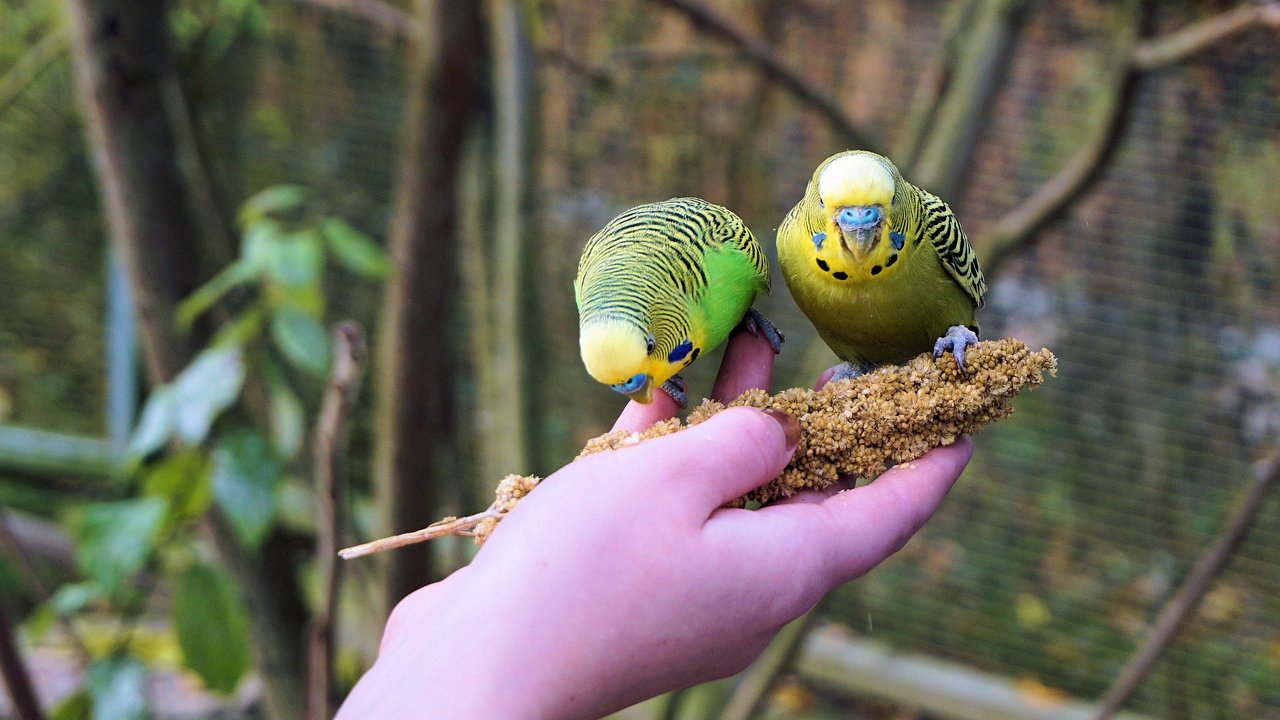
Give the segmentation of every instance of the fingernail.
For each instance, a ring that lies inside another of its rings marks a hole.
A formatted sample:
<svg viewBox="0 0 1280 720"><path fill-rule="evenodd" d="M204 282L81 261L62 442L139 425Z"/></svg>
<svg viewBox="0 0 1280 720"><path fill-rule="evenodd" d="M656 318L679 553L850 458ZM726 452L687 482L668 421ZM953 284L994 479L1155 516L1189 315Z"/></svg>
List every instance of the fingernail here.
<svg viewBox="0 0 1280 720"><path fill-rule="evenodd" d="M765 413L778 422L784 433L786 444L786 450L789 454L794 450L798 443L801 433L800 425L797 418L793 415L784 411L770 408L764 410Z"/></svg>

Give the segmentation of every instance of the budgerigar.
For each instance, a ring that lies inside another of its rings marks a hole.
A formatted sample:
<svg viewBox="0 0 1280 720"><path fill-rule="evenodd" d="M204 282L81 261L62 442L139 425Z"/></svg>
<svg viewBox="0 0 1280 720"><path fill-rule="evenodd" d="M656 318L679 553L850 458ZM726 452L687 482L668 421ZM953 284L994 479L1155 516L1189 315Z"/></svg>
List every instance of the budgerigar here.
<svg viewBox="0 0 1280 720"><path fill-rule="evenodd" d="M882 364L901 362L932 347L935 357L949 350L963 369L965 347L978 341L975 311L983 305L986 284L975 255L953 212L941 199L907 182L890 159L867 151L847 151L831 156L817 167L801 199L778 228L777 245L781 271L793 297L830 348L845 362L836 370L835 379L850 378Z"/></svg>
<svg viewBox="0 0 1280 720"><path fill-rule="evenodd" d="M777 353L782 339L774 326L750 306L757 294L770 288L768 263L759 243L736 213L701 199L688 197L638 206L619 215L588 240L579 263L574 293L580 316L580 350L586 369L593 378L636 401L648 404L655 387L662 387L683 407L685 399L678 371L723 342L735 326L744 321L752 331L765 333Z"/></svg>

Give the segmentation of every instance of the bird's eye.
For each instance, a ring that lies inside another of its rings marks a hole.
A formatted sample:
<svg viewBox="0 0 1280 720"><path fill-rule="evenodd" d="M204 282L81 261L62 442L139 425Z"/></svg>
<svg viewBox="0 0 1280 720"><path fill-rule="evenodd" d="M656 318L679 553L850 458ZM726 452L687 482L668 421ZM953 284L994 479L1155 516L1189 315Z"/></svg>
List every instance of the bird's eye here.
<svg viewBox="0 0 1280 720"><path fill-rule="evenodd" d="M820 209L824 209L825 205L822 199L818 197L818 204Z"/></svg>
<svg viewBox="0 0 1280 720"><path fill-rule="evenodd" d="M646 337L646 354L652 354L656 345L655 337L651 334Z"/></svg>
<svg viewBox="0 0 1280 720"><path fill-rule="evenodd" d="M624 394L629 394L637 390L643 385L648 377L643 373L637 373L623 382L611 385L610 388L617 392Z"/></svg>

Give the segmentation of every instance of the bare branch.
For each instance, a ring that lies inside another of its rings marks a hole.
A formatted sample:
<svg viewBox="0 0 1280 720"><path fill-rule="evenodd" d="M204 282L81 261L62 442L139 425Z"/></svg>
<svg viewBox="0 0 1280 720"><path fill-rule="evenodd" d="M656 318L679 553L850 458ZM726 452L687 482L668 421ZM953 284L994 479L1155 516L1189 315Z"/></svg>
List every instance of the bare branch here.
<svg viewBox="0 0 1280 720"><path fill-rule="evenodd" d="M1171 598L1166 602L1142 647L1137 651L1114 681L1101 702L1094 720L1109 720L1134 692L1199 603L1234 552L1257 516L1268 493L1280 478L1280 452L1275 452L1267 460L1256 465L1252 482L1242 494L1228 521L1213 544L1202 553L1191 573Z"/></svg>
<svg viewBox="0 0 1280 720"><path fill-rule="evenodd" d="M416 39L415 21L410 14L382 0L292 0L298 4L315 6L359 18L366 21L383 32L402 40L412 41Z"/></svg>
<svg viewBox="0 0 1280 720"><path fill-rule="evenodd" d="M308 643L307 716L313 720L329 720L332 714L330 708L334 629L341 576L336 555L342 532L342 516L348 419L358 389L361 366L365 355L364 331L355 322L343 322L332 330L333 362L328 385L314 431L313 442L315 483L318 523L315 553L321 593L320 605L311 620Z"/></svg>
<svg viewBox="0 0 1280 720"><path fill-rule="evenodd" d="M1215 16L1162 36L1149 39L1139 44L1134 51L1132 61L1136 69L1146 71L1176 63L1230 36L1254 27L1267 27L1280 30L1280 3L1273 0L1265 3L1247 3Z"/></svg>
<svg viewBox="0 0 1280 720"><path fill-rule="evenodd" d="M1116 74L1108 85L1109 95L1102 118L1074 156L1030 197L993 224L984 236L979 252L988 273L998 274L998 269L1018 250L1034 241L1039 232L1072 202L1089 190L1113 155L1128 119L1133 88L1142 73L1180 60L1249 27L1280 27L1280 3L1272 1L1264 4L1243 6L1162 37L1140 41L1132 40L1127 63L1116 63ZM1151 13L1151 3L1144 3L1144 13Z"/></svg>
<svg viewBox="0 0 1280 720"><path fill-rule="evenodd" d="M766 75L789 91L799 99L810 104L832 124L852 146L882 152L885 147L864 128L858 126L830 96L782 58L770 44L743 29L725 15L694 0L654 0L684 14L696 26L739 47Z"/></svg>
<svg viewBox="0 0 1280 720"><path fill-rule="evenodd" d="M0 607L0 674L3 678L17 720L44 720L44 715L36 696L30 674L25 662L17 648L12 629L5 607Z"/></svg>
<svg viewBox="0 0 1280 720"><path fill-rule="evenodd" d="M1054 219L1073 201L1090 188L1114 153L1130 115L1132 97L1139 74L1130 63L1112 63L1112 75L1106 84L1104 107L1090 134L1073 157L1028 198L997 221L982 236L977 249L987 273L998 276L998 270L1016 251L1032 242L1046 225ZM1144 19L1128 23L1120 41L1119 58L1130 57L1136 42L1137 28L1146 23ZM1143 14L1152 13L1151 3L1143 3Z"/></svg>
<svg viewBox="0 0 1280 720"><path fill-rule="evenodd" d="M351 559L452 535L465 534L485 520L491 518L498 518L505 514L506 510L495 505L479 513L463 517L453 517L445 518L425 528L394 536L383 538L340 550L337 554L343 559Z"/></svg>
<svg viewBox="0 0 1280 720"><path fill-rule="evenodd" d="M82 668L88 668L92 659L70 616L53 606L51 602L52 596L48 586L40 575L32 558L33 553L69 568L75 565L74 548L70 539L60 530L37 519L23 516L6 509L0 509L0 545L15 562L19 571L39 602L51 608L59 625L75 651Z"/></svg>

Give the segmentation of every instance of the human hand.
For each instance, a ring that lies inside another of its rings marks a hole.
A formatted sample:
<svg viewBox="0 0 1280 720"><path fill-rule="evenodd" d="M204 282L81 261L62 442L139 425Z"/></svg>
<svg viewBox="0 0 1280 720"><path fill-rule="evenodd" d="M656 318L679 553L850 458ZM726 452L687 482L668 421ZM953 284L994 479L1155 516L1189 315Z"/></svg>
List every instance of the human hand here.
<svg viewBox="0 0 1280 720"><path fill-rule="evenodd" d="M469 567L404 599L389 621L380 658L349 698L341 717L596 717L662 692L733 674L751 662L781 626L806 611L832 588L861 575L901 547L934 511L968 460L972 448L967 439L882 474L873 484L847 491L812 492L754 511L722 508L722 504L775 477L789 461L799 427L793 417L734 407L693 428L573 462L547 478L506 517ZM767 386L774 355L764 340L742 332L731 339L712 396L728 400L751 386ZM638 430L675 414L676 406L661 392L650 405L628 404L614 428Z"/></svg>

